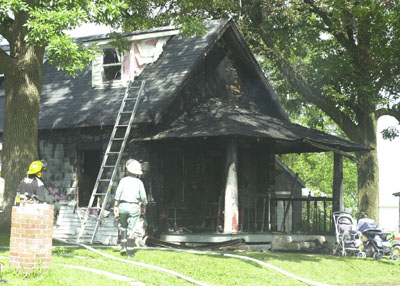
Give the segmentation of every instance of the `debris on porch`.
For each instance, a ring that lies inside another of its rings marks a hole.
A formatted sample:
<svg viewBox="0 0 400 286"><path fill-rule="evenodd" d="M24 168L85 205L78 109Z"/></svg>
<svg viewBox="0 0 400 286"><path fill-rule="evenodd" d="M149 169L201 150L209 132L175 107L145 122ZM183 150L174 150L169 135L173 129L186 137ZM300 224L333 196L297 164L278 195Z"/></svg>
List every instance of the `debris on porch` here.
<svg viewBox="0 0 400 286"><path fill-rule="evenodd" d="M85 212L85 208L76 207L76 201L60 201L60 211L56 222L53 228L53 238L71 241L75 241L77 237ZM116 245L117 243L118 234L116 222L112 213L105 217L104 217L97 233L95 243L98 243L106 245ZM92 230L95 226L95 213L89 217L87 230ZM81 239L83 243L89 243L91 236L89 235L84 235Z"/></svg>

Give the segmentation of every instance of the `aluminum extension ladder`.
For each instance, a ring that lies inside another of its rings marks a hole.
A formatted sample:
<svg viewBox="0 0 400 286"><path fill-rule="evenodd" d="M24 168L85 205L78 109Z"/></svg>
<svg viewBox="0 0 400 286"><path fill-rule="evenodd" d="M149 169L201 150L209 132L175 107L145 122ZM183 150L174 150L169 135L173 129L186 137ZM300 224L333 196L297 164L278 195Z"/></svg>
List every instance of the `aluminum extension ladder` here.
<svg viewBox="0 0 400 286"><path fill-rule="evenodd" d="M137 81L129 82L125 92L109 142L94 186L93 191L80 228L77 238L77 242L79 243L87 228L87 226L90 214L92 210L100 211L97 216L95 226L91 237L90 244L93 244L97 231L104 216L105 209L110 195L113 182L130 133L131 127L135 117L144 90L145 80ZM97 204L95 207L94 204L97 197Z"/></svg>

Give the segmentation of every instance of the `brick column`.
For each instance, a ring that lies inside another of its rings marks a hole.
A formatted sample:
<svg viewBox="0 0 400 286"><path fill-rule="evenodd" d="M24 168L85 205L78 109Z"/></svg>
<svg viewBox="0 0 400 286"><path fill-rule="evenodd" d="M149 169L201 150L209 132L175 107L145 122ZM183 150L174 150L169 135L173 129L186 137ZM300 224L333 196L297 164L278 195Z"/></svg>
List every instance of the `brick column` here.
<svg viewBox="0 0 400 286"><path fill-rule="evenodd" d="M20 206L14 206L12 210L11 235L10 240L10 268L14 268L26 272L30 272L35 269L40 268L47 268L51 266L52 248L53 218L54 206L45 204L33 204L27 203Z"/></svg>

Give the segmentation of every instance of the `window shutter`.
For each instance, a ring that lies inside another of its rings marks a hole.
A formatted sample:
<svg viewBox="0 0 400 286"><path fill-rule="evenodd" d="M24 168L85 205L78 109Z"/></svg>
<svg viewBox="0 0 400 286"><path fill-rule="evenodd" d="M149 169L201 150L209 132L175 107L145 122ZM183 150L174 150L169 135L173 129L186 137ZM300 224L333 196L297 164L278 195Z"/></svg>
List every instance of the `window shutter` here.
<svg viewBox="0 0 400 286"><path fill-rule="evenodd" d="M122 78L123 83L127 83L131 78L131 74L130 57L129 52L127 52L122 55L122 63L121 61L122 67L122 75L121 80Z"/></svg>
<svg viewBox="0 0 400 286"><path fill-rule="evenodd" d="M103 54L96 54L92 62L92 87L102 87L103 83L103 78L102 74L103 70L102 63L103 65Z"/></svg>

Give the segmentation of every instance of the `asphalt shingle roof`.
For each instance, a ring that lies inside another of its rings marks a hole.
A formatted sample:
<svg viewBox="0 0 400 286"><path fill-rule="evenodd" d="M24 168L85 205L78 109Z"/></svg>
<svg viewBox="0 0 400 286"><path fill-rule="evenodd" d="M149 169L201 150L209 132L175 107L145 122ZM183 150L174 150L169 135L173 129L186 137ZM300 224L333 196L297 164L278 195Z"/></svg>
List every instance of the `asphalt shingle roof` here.
<svg viewBox="0 0 400 286"><path fill-rule="evenodd" d="M290 123L278 103L271 103L273 110L277 110L278 117L265 114L258 111L244 108L240 110L226 106L217 112L207 110L209 102L198 106L185 118L179 118L171 125L149 139L154 140L161 139L208 136L227 136L234 135L255 137L292 142L302 142L306 139L346 151L369 150L364 146L321 132ZM49 64L45 64L44 68L39 125L40 130L86 127L95 126L113 126L126 88L92 89L92 73L90 67L81 72L73 79ZM159 59L145 68L138 78L146 80L144 97L137 114L136 123L152 123L159 113L168 105L178 89L193 70L197 63L203 60L210 46L217 41L222 32L233 23L228 20L214 20L206 24L206 34L201 37L182 38L178 35L172 36L168 41ZM4 87L0 87L0 134L3 130L4 98ZM83 41L96 40L100 37L80 39ZM273 98L273 91L268 90L269 96ZM255 59L250 59L252 66ZM250 52L247 47L245 54ZM218 109L218 103L213 106Z"/></svg>
<svg viewBox="0 0 400 286"><path fill-rule="evenodd" d="M91 83L91 66L81 72L74 78L70 77L55 67L45 63L44 67L40 114L39 129L54 129L96 126L112 126L115 122L125 88L93 89ZM197 61L201 59L207 48L211 44L218 34L229 22L228 20L214 20L206 24L207 33L201 37L182 38L178 35L172 37L167 43L162 54L158 60L144 69L138 79L146 79L145 94L134 122L152 122L157 114L169 101L174 92L182 83ZM4 88L0 88L0 114L4 114ZM3 117L0 115L0 133L3 128ZM89 38L80 40L91 40Z"/></svg>

